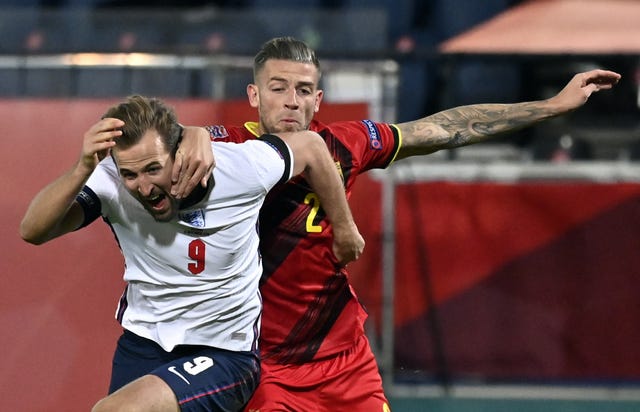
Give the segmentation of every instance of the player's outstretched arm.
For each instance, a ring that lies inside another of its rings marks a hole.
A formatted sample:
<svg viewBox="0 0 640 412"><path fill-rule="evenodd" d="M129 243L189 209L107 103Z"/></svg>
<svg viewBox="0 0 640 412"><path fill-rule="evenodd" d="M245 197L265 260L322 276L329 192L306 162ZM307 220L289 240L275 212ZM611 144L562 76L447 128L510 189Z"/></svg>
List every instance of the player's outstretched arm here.
<svg viewBox="0 0 640 412"><path fill-rule="evenodd" d="M330 154L324 141L317 133L309 131L277 134L289 145L293 153L294 163L293 175L304 173L306 179L317 196L332 225L334 237L334 253L340 264L344 265L359 258L364 248L365 243L355 223L346 198L344 185L338 172L336 164Z"/></svg>
<svg viewBox="0 0 640 412"><path fill-rule="evenodd" d="M598 69L576 74L558 94L546 100L508 104L479 104L463 106L445 110L418 120L399 124L402 135L402 144L397 158L404 158L409 156L429 154L442 149L450 149L476 143L534 125L534 124L572 111L584 105L592 93L610 89L618 82L621 76L617 73Z"/></svg>
<svg viewBox="0 0 640 412"><path fill-rule="evenodd" d="M115 144L114 139L122 134L118 128L125 124L119 119L105 118L101 120L92 126L84 135L82 151L79 159L70 170L43 188L32 200L23 218L19 229L21 237L27 242L35 244L41 244L78 228L84 220L84 213L75 200L76 197L97 165L108 153Z"/></svg>

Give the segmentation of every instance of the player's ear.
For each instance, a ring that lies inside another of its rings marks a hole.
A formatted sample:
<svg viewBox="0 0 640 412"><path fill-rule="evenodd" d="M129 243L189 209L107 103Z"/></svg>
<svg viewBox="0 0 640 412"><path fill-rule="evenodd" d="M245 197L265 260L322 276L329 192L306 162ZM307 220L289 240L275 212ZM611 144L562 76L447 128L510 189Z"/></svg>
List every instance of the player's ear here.
<svg viewBox="0 0 640 412"><path fill-rule="evenodd" d="M319 89L316 93L316 96L314 108L314 112L318 112L320 108L320 106L323 96L323 90Z"/></svg>
<svg viewBox="0 0 640 412"><path fill-rule="evenodd" d="M247 94L249 101L250 105L255 108L258 107L259 99L258 93L258 89L257 85L253 84L248 84L247 87Z"/></svg>

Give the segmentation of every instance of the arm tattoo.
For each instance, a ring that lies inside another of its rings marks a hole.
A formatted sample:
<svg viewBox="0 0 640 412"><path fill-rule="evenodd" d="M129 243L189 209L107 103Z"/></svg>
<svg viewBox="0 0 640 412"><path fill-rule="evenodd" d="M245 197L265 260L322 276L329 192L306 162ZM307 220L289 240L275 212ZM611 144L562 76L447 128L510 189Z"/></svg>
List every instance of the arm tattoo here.
<svg viewBox="0 0 640 412"><path fill-rule="evenodd" d="M418 120L399 125L403 134L404 155L423 154L430 153L442 149L449 149L480 142L491 138L527 127L555 115L545 106L543 101L511 104L483 104L462 106L446 110Z"/></svg>

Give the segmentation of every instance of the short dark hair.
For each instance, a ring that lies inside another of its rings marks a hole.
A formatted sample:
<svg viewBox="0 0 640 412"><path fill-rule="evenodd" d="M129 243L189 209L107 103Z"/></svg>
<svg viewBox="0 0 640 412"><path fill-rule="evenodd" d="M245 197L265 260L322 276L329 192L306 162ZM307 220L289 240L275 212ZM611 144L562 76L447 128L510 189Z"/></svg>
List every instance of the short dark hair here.
<svg viewBox="0 0 640 412"><path fill-rule="evenodd" d="M131 95L124 101L109 108L102 118L108 117L120 119L125 123L122 129L122 135L115 140L117 148L128 148L138 143L147 130L155 130L161 137L167 151L174 157L180 140L182 129L178 122L174 111L159 99L155 98L150 98L139 95Z"/></svg>
<svg viewBox="0 0 640 412"><path fill-rule="evenodd" d="M258 73L264 66L267 61L272 59L281 60L286 60L304 63L311 63L317 68L320 75L320 65L315 51L304 42L292 37L287 36L274 38L264 43L254 58L253 72L255 80Z"/></svg>

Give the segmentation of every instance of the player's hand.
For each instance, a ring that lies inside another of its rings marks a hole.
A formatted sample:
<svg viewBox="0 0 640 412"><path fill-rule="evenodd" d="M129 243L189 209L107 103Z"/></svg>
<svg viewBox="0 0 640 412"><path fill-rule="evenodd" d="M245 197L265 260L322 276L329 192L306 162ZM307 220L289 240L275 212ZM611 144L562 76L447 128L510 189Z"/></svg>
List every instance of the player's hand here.
<svg viewBox="0 0 640 412"><path fill-rule="evenodd" d="M205 188L215 165L215 161L211 145L209 132L203 128L197 127L184 127L182 140L176 153L174 165L172 171L172 183L171 194L178 199L186 197L199 183Z"/></svg>
<svg viewBox="0 0 640 412"><path fill-rule="evenodd" d="M597 69L576 74L564 88L555 96L548 100L562 111L569 111L577 108L586 103L591 94L598 91L611 89L620 80L621 75L615 72L606 70Z"/></svg>
<svg viewBox="0 0 640 412"><path fill-rule="evenodd" d="M122 133L121 129L124 124L123 120L112 118L105 118L100 120L96 123L84 134L81 155L78 166L82 168L84 173L91 173L100 161L110 154L110 150L115 144L114 139L120 136Z"/></svg>
<svg viewBox="0 0 640 412"><path fill-rule="evenodd" d="M333 251L340 265L344 266L348 263L357 260L361 255L365 246L365 242L354 223L352 226L343 230L334 227L334 234Z"/></svg>

